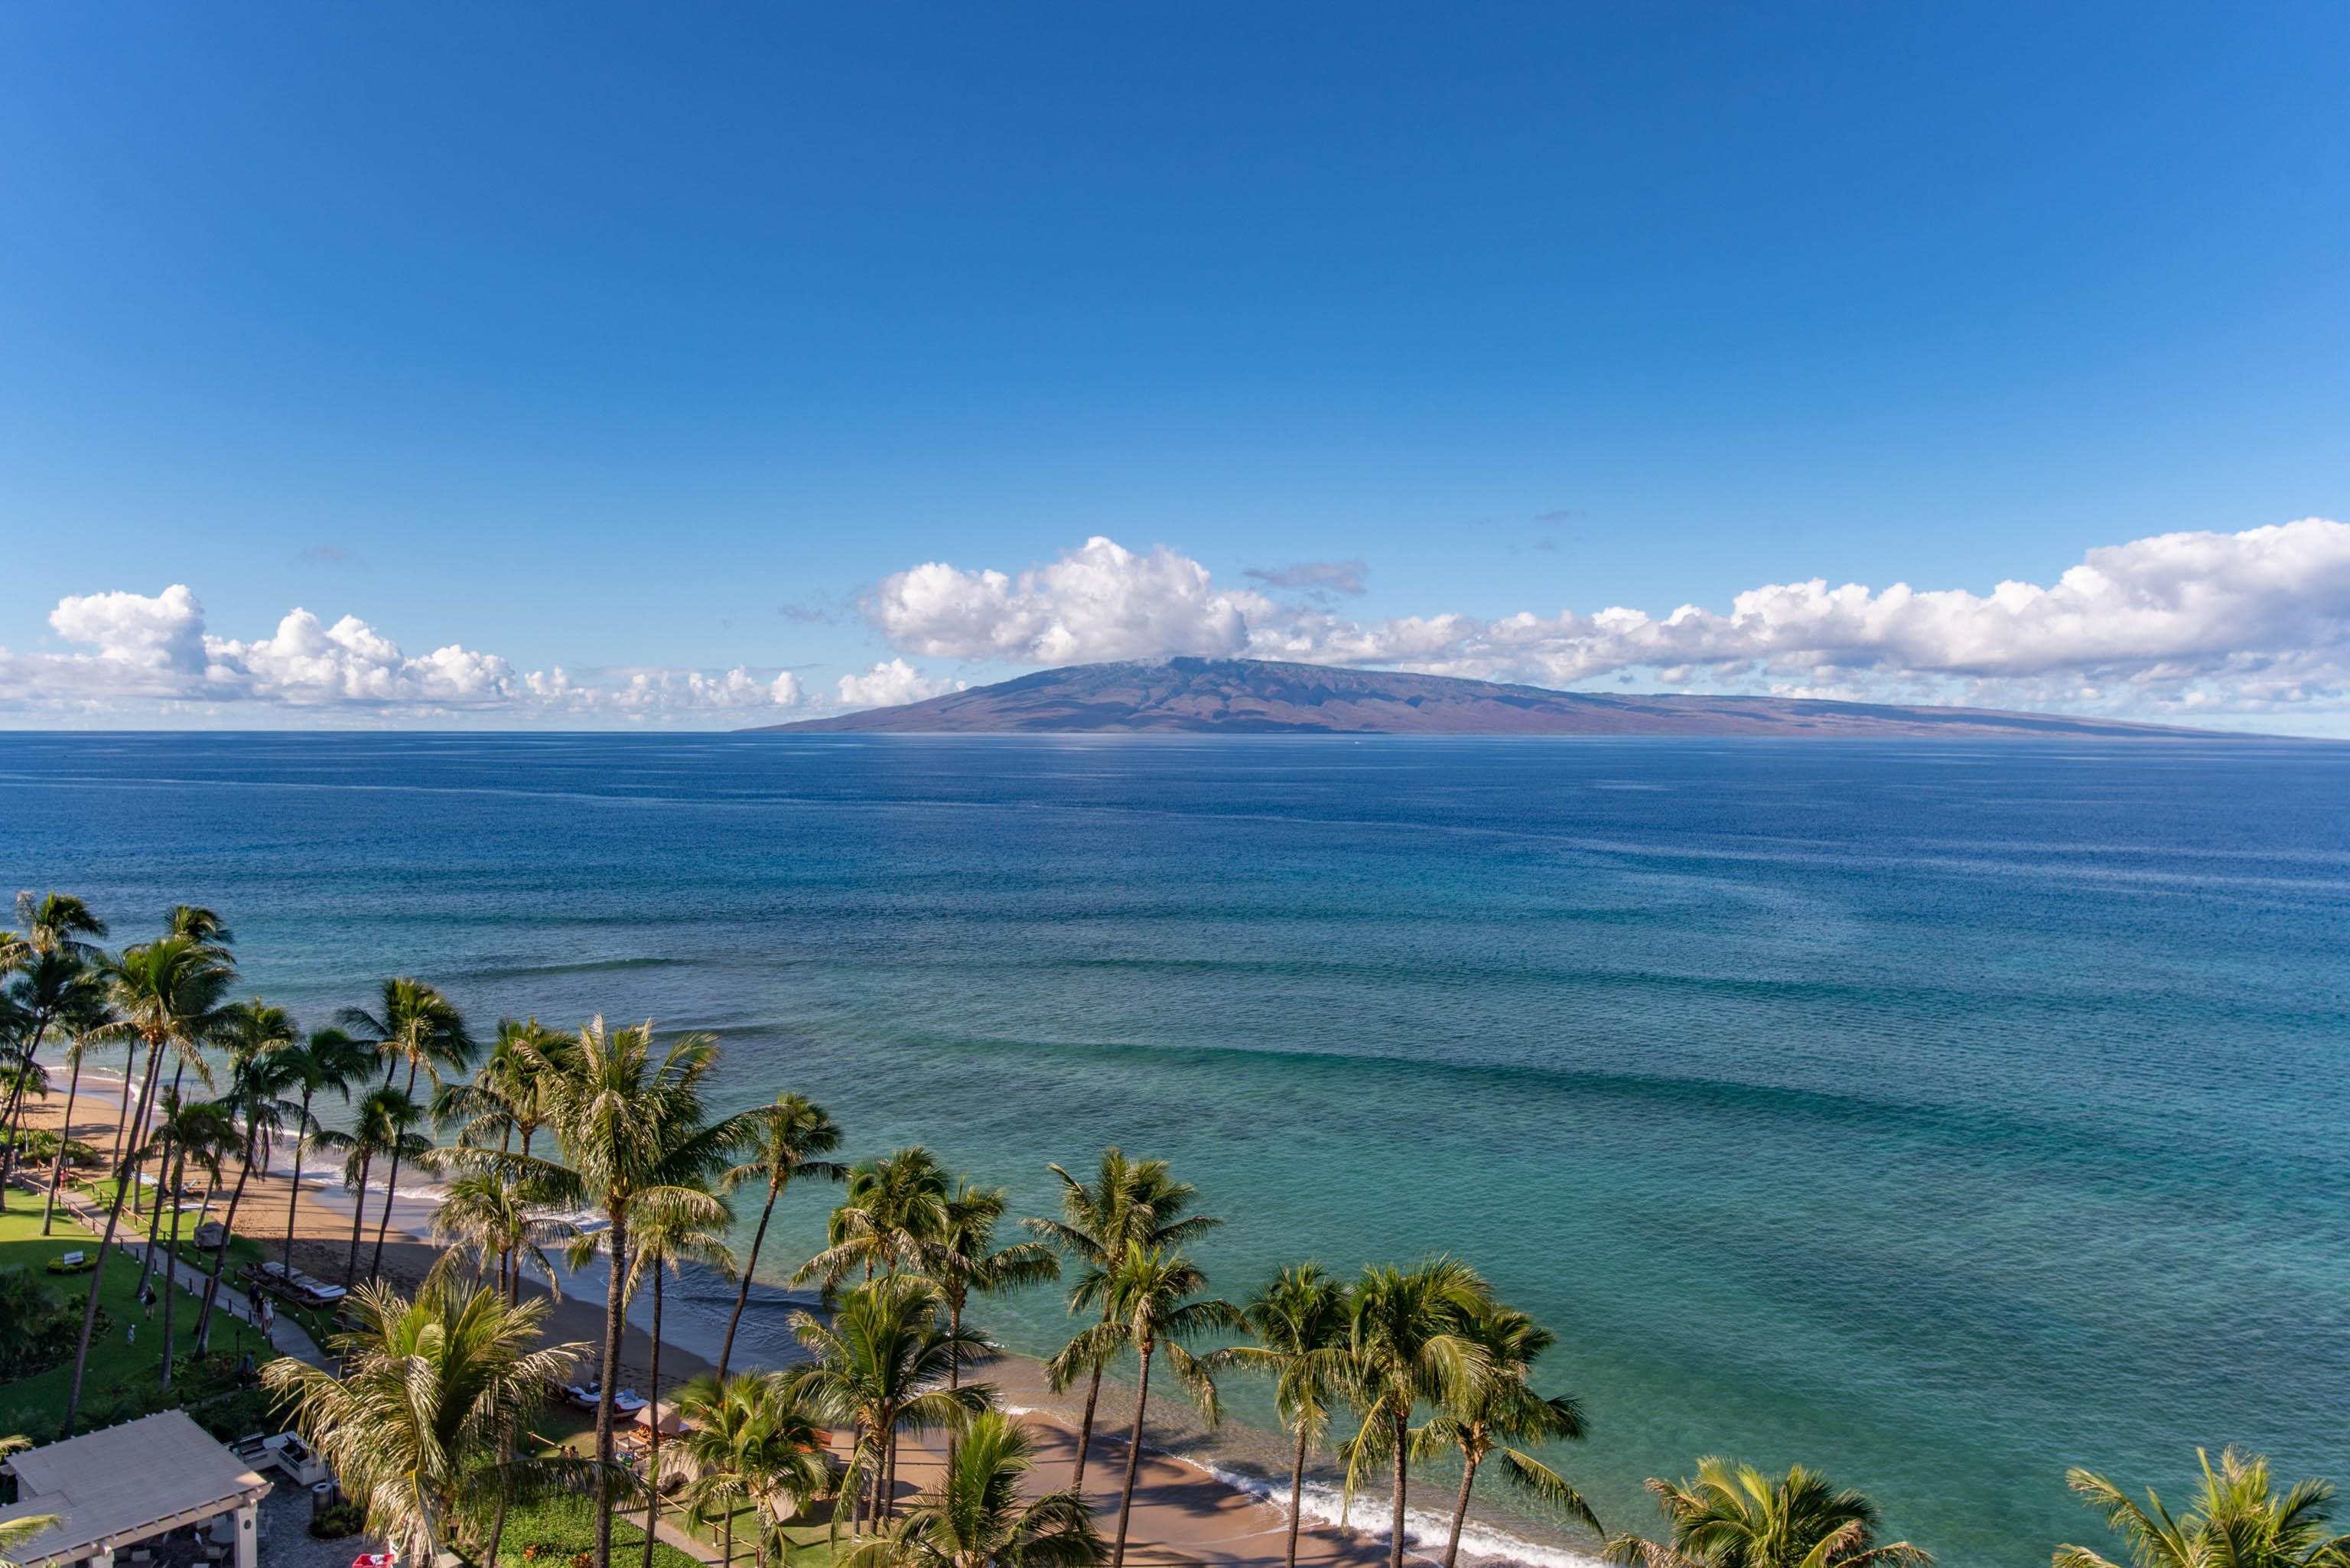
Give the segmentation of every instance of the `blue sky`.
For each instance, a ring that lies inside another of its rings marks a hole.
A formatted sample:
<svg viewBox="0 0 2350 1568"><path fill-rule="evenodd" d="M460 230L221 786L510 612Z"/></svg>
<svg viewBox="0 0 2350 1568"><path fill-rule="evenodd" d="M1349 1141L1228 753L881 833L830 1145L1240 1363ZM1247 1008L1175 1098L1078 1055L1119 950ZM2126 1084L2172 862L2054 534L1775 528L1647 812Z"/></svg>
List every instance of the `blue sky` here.
<svg viewBox="0 0 2350 1568"><path fill-rule="evenodd" d="M2322 731L2345 728L2350 551L2350 12L2340 6L11 6L0 21L0 723L740 722L785 670L804 710L1000 677L1055 658L1244 650L1578 684L1960 698ZM1741 612L1738 595L1816 579L1868 596ZM1999 607L2002 579L2054 588L2085 561L2101 579L2071 600ZM1683 604L1713 618L1653 633L1590 618L1623 606L1661 626ZM295 607L369 630L276 636ZM1891 585L1972 598L1885 603Z"/></svg>

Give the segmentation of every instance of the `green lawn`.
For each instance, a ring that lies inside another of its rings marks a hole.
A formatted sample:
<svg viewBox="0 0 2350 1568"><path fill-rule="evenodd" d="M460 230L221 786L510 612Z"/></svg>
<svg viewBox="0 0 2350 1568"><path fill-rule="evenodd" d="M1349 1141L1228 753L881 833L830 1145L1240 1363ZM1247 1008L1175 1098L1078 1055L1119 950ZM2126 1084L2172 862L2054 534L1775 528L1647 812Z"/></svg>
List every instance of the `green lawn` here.
<svg viewBox="0 0 2350 1568"><path fill-rule="evenodd" d="M542 1457L561 1449L581 1455L593 1454L593 1414L566 1405L551 1404L534 1418L529 1429ZM815 1522L795 1522L785 1526L785 1563L779 1568L827 1568L835 1557L829 1540L829 1503L816 1504ZM723 1520L699 1526L689 1521L682 1505L673 1497L663 1501L663 1521L712 1545L720 1545L723 1532ZM734 1511L736 1568L749 1568L754 1560L755 1512L747 1502ZM632 1537L641 1545L641 1532L631 1532ZM513 1555L502 1547L501 1557Z"/></svg>
<svg viewBox="0 0 2350 1568"><path fill-rule="evenodd" d="M279 1260L282 1238L257 1239L241 1231L231 1234L224 1276L224 1286L235 1286L244 1268ZM331 1335L340 1332L332 1312L306 1308L279 1298L272 1303L278 1317L297 1323L317 1345L325 1349ZM158 1230L159 1244L168 1245L175 1226L184 1227L183 1262L199 1220L197 1210L191 1209L179 1217L165 1215ZM145 1240L152 1213L134 1217L126 1208L119 1234L125 1239ZM109 1179L89 1184L88 1200L100 1209L112 1201L117 1183ZM217 1199L206 1219L222 1220L226 1212L226 1197ZM198 1260L199 1267L209 1260Z"/></svg>
<svg viewBox="0 0 2350 1568"><path fill-rule="evenodd" d="M829 1522L821 1518L814 1522L795 1522L785 1525L783 1532L786 1542L785 1568L827 1568L834 1559ZM754 1545L757 1522L754 1511L747 1503L735 1511L733 1522L736 1568L750 1568L755 1562ZM704 1526L689 1522L683 1508L672 1500L664 1503L663 1521L715 1547L723 1543L723 1521L713 1521ZM845 1529L840 1549L844 1556L848 1549ZM769 1568L777 1568L771 1557Z"/></svg>
<svg viewBox="0 0 2350 1568"><path fill-rule="evenodd" d="M159 1404L162 1319L160 1297L151 1321L135 1299L138 1265L119 1252L107 1261L100 1295L102 1330L93 1335L83 1396L87 1417L83 1428L163 1407ZM60 1212L48 1238L40 1237L40 1209L23 1205L19 1191L0 1219L0 1269L23 1268L52 1294L78 1307L85 1298L90 1275L49 1276L45 1271L47 1262L71 1250L97 1252L95 1238ZM70 1358L60 1365L0 1386L0 1431L19 1432L40 1438L56 1432L73 1378ZM248 1325L216 1316L213 1349L234 1356L248 1349L265 1355L266 1350ZM173 1309L175 1354L192 1351L198 1299L182 1293ZM128 1333L135 1325L138 1339L132 1344ZM210 1394L209 1387L187 1392Z"/></svg>
<svg viewBox="0 0 2350 1568"><path fill-rule="evenodd" d="M500 1568L567 1568L577 1554L594 1552L596 1529L594 1503L584 1498L562 1496L515 1506L509 1512L499 1551ZM641 1563L644 1532L619 1518L612 1524L615 1562ZM654 1542L654 1568L701 1568L693 1558L662 1542Z"/></svg>

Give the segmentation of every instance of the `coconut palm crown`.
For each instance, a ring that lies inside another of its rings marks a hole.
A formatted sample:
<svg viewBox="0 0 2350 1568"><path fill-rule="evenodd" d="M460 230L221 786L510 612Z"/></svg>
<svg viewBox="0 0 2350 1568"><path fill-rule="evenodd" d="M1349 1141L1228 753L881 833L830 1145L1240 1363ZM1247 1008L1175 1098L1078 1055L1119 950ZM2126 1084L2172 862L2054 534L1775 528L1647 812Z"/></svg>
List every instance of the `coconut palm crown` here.
<svg viewBox="0 0 2350 1568"><path fill-rule="evenodd" d="M1442 1566L1454 1568L1471 1494L1482 1467L1490 1460L1507 1480L1600 1534L1603 1529L1579 1492L1542 1460L1515 1445L1582 1440L1587 1428L1579 1402L1566 1396L1543 1397L1529 1382L1534 1361L1555 1343L1555 1335L1521 1311L1492 1303L1471 1315L1467 1332L1484 1355L1484 1374L1440 1404L1436 1414L1411 1436L1415 1459L1456 1452L1463 1467Z"/></svg>
<svg viewBox="0 0 2350 1568"><path fill-rule="evenodd" d="M1024 1495L1022 1481L1035 1469L1033 1438L1015 1419L995 1410L972 1416L952 1450L939 1482L915 1498L907 1514L884 1536L850 1553L843 1568L1090 1568L1103 1560L1104 1549L1087 1507L1075 1490L1066 1489L1034 1497Z"/></svg>
<svg viewBox="0 0 2350 1568"><path fill-rule="evenodd" d="M539 1301L510 1305L486 1287L464 1287L446 1280L428 1282L412 1299L370 1282L348 1298L360 1325L330 1345L344 1364L341 1376L289 1357L272 1362L261 1371L265 1385L286 1397L302 1437L333 1467L344 1490L366 1509L369 1523L405 1561L428 1563L448 1544L460 1505L504 1480L495 1460L510 1433L536 1408L550 1383L560 1381L592 1346L583 1341L536 1348L547 1308Z"/></svg>
<svg viewBox="0 0 2350 1568"><path fill-rule="evenodd" d="M1778 1478L1721 1457L1700 1459L1697 1477L1674 1482L1652 1478L1647 1483L1669 1527L1665 1542L1623 1534L1608 1542L1607 1560L1631 1568L1862 1568L1870 1564L1900 1564L1907 1568L1931 1568L1931 1555L1905 1541L1880 1544L1873 1540L1879 1518L1872 1501L1858 1491L1836 1488L1825 1476L1798 1465Z"/></svg>
<svg viewBox="0 0 2350 1568"><path fill-rule="evenodd" d="M1061 1217L1024 1220L1033 1234L1060 1251L1075 1271L1066 1299L1072 1314L1096 1314L1101 1324L1111 1320L1107 1296L1109 1277L1133 1246L1182 1250L1221 1223L1218 1219L1191 1212L1199 1194L1193 1184L1176 1180L1163 1159L1130 1160L1117 1146L1105 1148L1092 1180L1082 1180L1056 1163L1048 1167L1061 1185ZM1097 1407L1103 1368L1098 1361L1090 1369L1081 1419L1073 1485L1082 1490Z"/></svg>
<svg viewBox="0 0 2350 1568"><path fill-rule="evenodd" d="M958 1337L945 1326L942 1297L935 1283L919 1274L878 1277L846 1293L829 1322L802 1311L792 1317L795 1333L815 1359L788 1375L791 1390L827 1418L854 1427L855 1439L839 1490L851 1503L851 1527L889 1516L899 1432L949 1429L995 1402L993 1388L981 1384L943 1386L952 1363L993 1353L992 1343L966 1329Z"/></svg>
<svg viewBox="0 0 2350 1568"><path fill-rule="evenodd" d="M743 1160L723 1173L720 1190L731 1193L752 1182L764 1188L764 1198L751 1248L742 1268L735 1302L730 1313L716 1370L722 1380L727 1372L737 1331L776 1202L794 1180L804 1178L839 1182L847 1177L847 1167L821 1158L838 1149L843 1133L827 1111L804 1096L785 1091L770 1105L754 1108L744 1116L755 1132Z"/></svg>
<svg viewBox="0 0 2350 1568"><path fill-rule="evenodd" d="M2101 1513L2111 1529L2126 1542L2137 1568L2350 1568L2350 1535L2327 1533L2334 1489L2325 1481L2305 1478L2280 1495L2273 1489L2268 1460L2230 1449L2223 1451L2216 1469L2207 1451L2198 1450L2201 1473L2193 1501L2184 1514L2174 1517L2150 1489L2143 1508L2105 1477L2076 1467L2067 1472L2068 1484L2084 1503ZM2054 1568L2116 1568L2106 1558L2088 1548L2065 1543L2053 1552Z"/></svg>

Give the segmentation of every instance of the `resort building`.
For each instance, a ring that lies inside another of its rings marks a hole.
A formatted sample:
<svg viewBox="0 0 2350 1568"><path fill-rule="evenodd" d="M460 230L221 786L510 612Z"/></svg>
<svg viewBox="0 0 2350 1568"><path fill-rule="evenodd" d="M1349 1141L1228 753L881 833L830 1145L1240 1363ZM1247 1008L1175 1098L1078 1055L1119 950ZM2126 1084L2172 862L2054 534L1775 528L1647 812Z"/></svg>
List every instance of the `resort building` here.
<svg viewBox="0 0 2350 1568"><path fill-rule="evenodd" d="M161 1555L156 1539L194 1526L193 1554L228 1568L256 1568L257 1509L272 1485L180 1410L171 1410L16 1454L0 1470L15 1480L15 1501L0 1509L0 1520L37 1515L61 1515L60 1523L24 1542L10 1554L26 1568L109 1568Z"/></svg>

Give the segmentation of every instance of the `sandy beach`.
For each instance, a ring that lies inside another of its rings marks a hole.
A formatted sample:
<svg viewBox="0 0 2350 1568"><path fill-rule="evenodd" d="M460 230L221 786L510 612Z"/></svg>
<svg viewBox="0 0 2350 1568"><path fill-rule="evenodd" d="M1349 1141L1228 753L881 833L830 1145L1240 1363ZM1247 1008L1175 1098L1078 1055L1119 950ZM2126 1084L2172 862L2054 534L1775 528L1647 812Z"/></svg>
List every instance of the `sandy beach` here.
<svg viewBox="0 0 2350 1568"><path fill-rule="evenodd" d="M1283 1562L1287 1509L1158 1447L1167 1441L1196 1441L1198 1429L1181 1425L1186 1410L1155 1407L1138 1479L1128 1556L1149 1563L1260 1568ZM1038 1436L1038 1488L1067 1485L1077 1446L1074 1406L1049 1389L1037 1362L1008 1355L980 1372ZM301 1270L339 1282L351 1255L352 1196L306 1168L294 1230L293 1262ZM1130 1388L1107 1383L1087 1466L1086 1492L1106 1533L1113 1529L1124 1464ZM405 1289L420 1282L442 1251L423 1239L430 1214L429 1188L411 1185L403 1171L384 1245L381 1276ZM1300 1563L1367 1567L1385 1561L1382 1535L1335 1527L1309 1503L1299 1543ZM593 1272L567 1277L546 1321L548 1341L601 1344L605 1314L600 1282ZM292 1184L283 1166L250 1180L238 1212L238 1232L265 1241L285 1235ZM73 1135L110 1150L119 1112L119 1080L85 1071L74 1114ZM718 1346L665 1320L659 1385L664 1394L712 1367ZM622 1347L620 1385L652 1394L651 1338L642 1323L631 1321ZM930 1482L939 1463L936 1447L910 1443L900 1464L900 1494L910 1495ZM383 1199L380 1187L369 1193L359 1259L363 1272L373 1251ZM64 1117L62 1076L54 1094L31 1107L30 1126L54 1130ZM1567 1553L1534 1548L1482 1556L1480 1561L1572 1561ZM1423 1546L1442 1521L1414 1502L1412 1536ZM1357 1499L1355 1519L1385 1518L1381 1499L1368 1494ZM738 1343L736 1366L774 1363L772 1350L754 1362ZM534 1279L525 1287L545 1299L548 1287ZM642 1299L632 1304L632 1319L648 1309ZM28 1200L19 1189L10 1202Z"/></svg>

